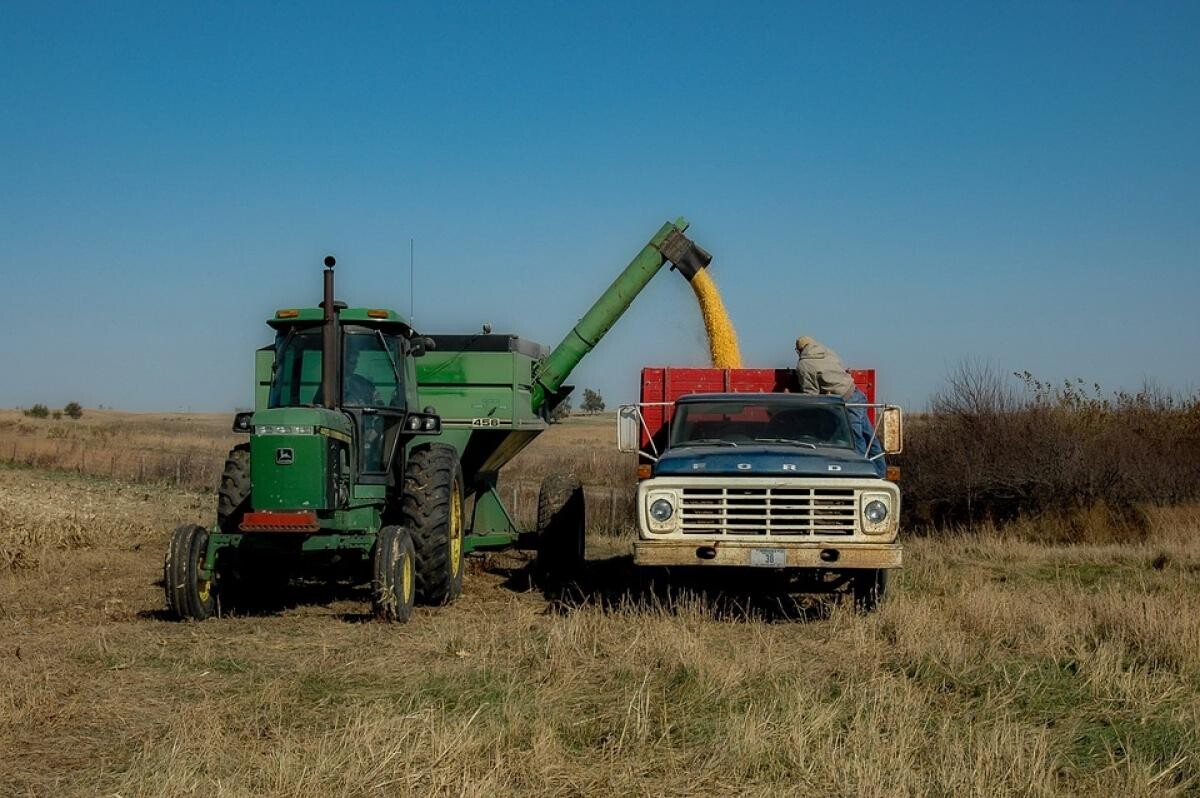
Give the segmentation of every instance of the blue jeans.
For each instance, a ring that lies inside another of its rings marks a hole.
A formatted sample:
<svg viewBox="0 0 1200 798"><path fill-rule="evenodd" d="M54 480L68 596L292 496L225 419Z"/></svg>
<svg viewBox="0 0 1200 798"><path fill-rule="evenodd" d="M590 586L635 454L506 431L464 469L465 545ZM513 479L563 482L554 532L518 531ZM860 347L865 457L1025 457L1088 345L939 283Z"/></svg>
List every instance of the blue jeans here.
<svg viewBox="0 0 1200 798"><path fill-rule="evenodd" d="M847 407L851 425L851 429L855 447L859 453L869 457L882 454L882 446L869 419L866 407ZM848 404L864 404L868 401L866 396L856 387L846 400ZM880 456L872 462L878 476L882 477L886 476L886 465L884 457Z"/></svg>

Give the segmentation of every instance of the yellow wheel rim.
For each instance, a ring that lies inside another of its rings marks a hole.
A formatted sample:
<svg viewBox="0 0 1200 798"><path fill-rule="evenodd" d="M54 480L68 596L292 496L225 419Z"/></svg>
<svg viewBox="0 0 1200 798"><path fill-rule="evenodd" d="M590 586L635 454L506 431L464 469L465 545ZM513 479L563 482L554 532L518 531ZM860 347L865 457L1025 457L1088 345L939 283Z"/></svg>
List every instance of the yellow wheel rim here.
<svg viewBox="0 0 1200 798"><path fill-rule="evenodd" d="M211 595L211 580L203 578L199 575L203 568L205 560L205 555L201 554L198 558L196 565L197 573L196 584L197 594L200 602L205 603L208 601Z"/></svg>
<svg viewBox="0 0 1200 798"><path fill-rule="evenodd" d="M413 599L414 584L413 573L413 564L412 557L405 553L403 557L401 572L401 587L403 600L405 604L411 603Z"/></svg>
<svg viewBox="0 0 1200 798"><path fill-rule="evenodd" d="M462 504L461 489L456 479L452 485L451 496L449 542L450 548L451 574L456 577L461 569L463 540L462 517Z"/></svg>

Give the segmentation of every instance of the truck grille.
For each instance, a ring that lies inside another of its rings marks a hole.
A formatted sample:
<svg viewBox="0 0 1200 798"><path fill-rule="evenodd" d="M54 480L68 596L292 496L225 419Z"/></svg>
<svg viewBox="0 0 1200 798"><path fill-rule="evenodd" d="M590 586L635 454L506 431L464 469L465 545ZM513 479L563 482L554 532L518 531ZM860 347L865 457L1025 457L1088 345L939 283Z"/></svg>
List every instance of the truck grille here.
<svg viewBox="0 0 1200 798"><path fill-rule="evenodd" d="M853 535L856 529L857 503L855 489L785 487L781 488L712 488L684 487L682 491L681 526L683 534L792 536L815 535Z"/></svg>

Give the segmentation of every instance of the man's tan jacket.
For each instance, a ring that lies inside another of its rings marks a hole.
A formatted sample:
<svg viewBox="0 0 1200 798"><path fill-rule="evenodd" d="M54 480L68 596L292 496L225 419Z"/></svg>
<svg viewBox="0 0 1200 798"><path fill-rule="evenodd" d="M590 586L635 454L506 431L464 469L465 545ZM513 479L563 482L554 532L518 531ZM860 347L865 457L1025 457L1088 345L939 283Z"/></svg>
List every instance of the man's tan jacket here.
<svg viewBox="0 0 1200 798"><path fill-rule="evenodd" d="M804 344L800 350L797 369L801 392L805 394L832 395L848 398L855 388L855 383L835 352L819 342L809 338L800 338L797 345Z"/></svg>

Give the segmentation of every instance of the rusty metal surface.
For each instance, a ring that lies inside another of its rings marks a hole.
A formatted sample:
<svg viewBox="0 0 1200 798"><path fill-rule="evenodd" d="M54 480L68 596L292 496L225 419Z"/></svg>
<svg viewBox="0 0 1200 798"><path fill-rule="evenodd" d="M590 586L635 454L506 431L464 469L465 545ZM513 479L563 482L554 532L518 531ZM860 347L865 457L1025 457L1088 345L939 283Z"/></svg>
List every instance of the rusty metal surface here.
<svg viewBox="0 0 1200 798"><path fill-rule="evenodd" d="M903 547L899 544L858 544L838 546L825 543L799 543L772 541L769 545L743 541L713 540L640 540L635 545L635 564L651 566L751 566L751 551L766 549L783 550L787 568L859 569L891 569L903 567ZM836 550L839 556L835 562L822 560L821 553L828 550ZM706 558L697 555L697 551L708 548L713 556Z"/></svg>

